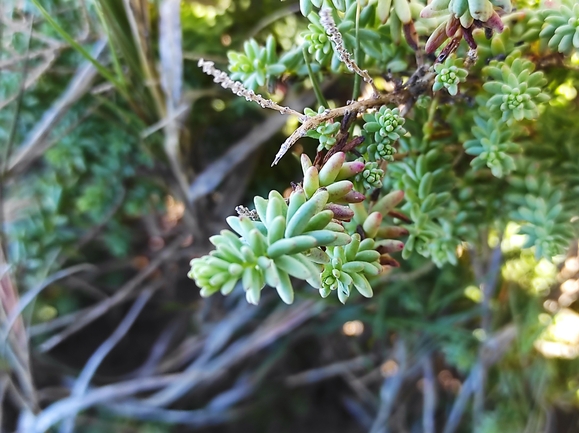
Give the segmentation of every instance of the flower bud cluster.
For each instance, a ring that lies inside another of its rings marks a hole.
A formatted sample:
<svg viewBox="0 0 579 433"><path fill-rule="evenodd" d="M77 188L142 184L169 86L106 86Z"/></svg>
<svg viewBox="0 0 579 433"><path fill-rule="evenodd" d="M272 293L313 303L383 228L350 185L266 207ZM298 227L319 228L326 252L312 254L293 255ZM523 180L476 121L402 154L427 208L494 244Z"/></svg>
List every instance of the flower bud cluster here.
<svg viewBox="0 0 579 433"><path fill-rule="evenodd" d="M472 33L474 27L483 27L491 31L503 32L504 26L497 10L508 13L512 10L511 0L432 0L422 11L420 17L425 18L431 18L439 15L450 14L449 18L443 22L439 26L431 35L425 47L427 53L432 53L448 39L459 42L463 37L471 48L475 50L477 46ZM457 49L458 44L449 43L448 48ZM449 51L446 55L452 54Z"/></svg>

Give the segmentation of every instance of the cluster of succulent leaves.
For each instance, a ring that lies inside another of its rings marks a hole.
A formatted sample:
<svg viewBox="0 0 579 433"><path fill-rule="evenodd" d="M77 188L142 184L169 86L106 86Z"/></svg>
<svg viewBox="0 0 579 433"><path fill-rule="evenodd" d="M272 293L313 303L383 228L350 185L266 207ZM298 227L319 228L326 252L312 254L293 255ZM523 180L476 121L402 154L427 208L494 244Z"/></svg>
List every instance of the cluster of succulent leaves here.
<svg viewBox="0 0 579 433"><path fill-rule="evenodd" d="M540 38L548 39L548 47L552 49L568 55L579 50L579 4L571 0L565 0L560 8L554 8L550 10L545 10L544 13L546 15L543 27L540 34Z"/></svg>
<svg viewBox="0 0 579 433"><path fill-rule="evenodd" d="M308 76L307 60L312 71L329 70L336 72L347 70L339 59L325 30L320 23L319 10L323 7L330 7L335 21L344 39L346 46L350 52L356 51L359 62L365 68L373 68L377 70L404 71L408 66L407 55L410 51L407 45L401 42L402 29L403 23L408 22L409 13L415 20L423 6L420 2L395 1L393 6L396 13L384 15L384 11L377 10L378 5L374 3L361 4L360 14L357 19L358 1L349 0L330 2L302 0L300 4L302 14L310 21L300 34L300 43L296 43L292 48L277 57L275 44L268 38L264 47L253 40L246 42L243 53L232 51L228 53L229 69L232 73L232 78L239 80L247 87L253 90L267 83L268 79L274 77L279 78L285 74L303 77ZM394 26L384 25L385 21L398 22ZM403 21L399 20L396 10L403 16ZM304 50L310 58L311 62L304 57ZM392 6L392 2L388 4L388 12Z"/></svg>
<svg viewBox="0 0 579 433"><path fill-rule="evenodd" d="M319 140L318 151L325 149L328 150L334 146L336 142L336 135L340 128L340 122L324 122L316 128L307 131L307 136ZM326 110L324 106L320 106L317 112L307 107L303 113L310 117L323 113Z"/></svg>
<svg viewBox="0 0 579 433"><path fill-rule="evenodd" d="M276 44L275 38L270 35L267 39L265 46L259 46L257 42L252 38L244 43L244 53L240 53L233 51L228 52L229 68L231 72L231 78L238 81L242 81L246 87L254 91L263 86L271 79L280 75L286 70L286 66L278 60Z"/></svg>
<svg viewBox="0 0 579 433"><path fill-rule="evenodd" d="M465 81L468 74L468 71L460 66L461 61L455 58L449 57L442 63L434 64L434 70L436 74L435 81L433 87L433 91L438 91L445 87L449 94L455 96L458 92L458 84Z"/></svg>
<svg viewBox="0 0 579 433"><path fill-rule="evenodd" d="M289 305L294 300L294 289L290 277L305 281L320 291L322 298L336 290L340 302L345 303L354 288L363 296L372 297L372 290L368 278L378 275L382 270L382 262L393 263L389 253L400 250L402 243L388 238L406 233L382 224L388 214L404 196L399 192L392 193L375 204L372 213L368 214L364 207L365 195L356 191L350 179L365 170L365 164L359 161L347 162L344 152L337 152L319 170L304 153L301 158L304 177L303 182L295 187L287 200L276 191L271 191L267 199L258 196L253 200L258 220L247 214L228 218L227 222L234 232L225 230L209 239L217 248L208 255L193 259L189 275L201 289L201 296L209 296L219 291L228 295L241 282L248 302L258 304L265 284L275 288L281 299ZM362 230L363 240L357 230Z"/></svg>
<svg viewBox="0 0 579 433"><path fill-rule="evenodd" d="M413 137L401 140L400 148L410 155L420 149L421 154L416 157L407 157L398 163L389 165L389 172L392 186L405 191L406 203L400 208L410 215L412 223L405 225L410 233L403 252L403 258L408 259L413 251L432 259L439 267L447 262L456 263L456 249L461 240L454 229L459 226L461 215L457 215L457 205L452 199L451 192L456 182L455 176L450 165L450 156L440 148L445 144L434 142L428 143L419 141Z"/></svg>
<svg viewBox="0 0 579 433"><path fill-rule="evenodd" d="M534 72L535 66L530 60L521 58L521 51L514 51L499 65L496 61L483 70L492 80L484 84L484 89L492 95L485 105L492 111L502 113L502 120L511 123L525 119L531 120L538 117L538 104L545 102L549 99L548 95L542 92L543 88L547 82L543 72Z"/></svg>
<svg viewBox="0 0 579 433"><path fill-rule="evenodd" d="M511 141L513 134L512 129L506 127L504 123L497 119L491 117L487 118L478 115L474 117L475 126L472 129L473 139L464 142L465 153L476 157L470 162L474 170L478 170L485 167L489 168L494 176L499 178L511 172L515 169L515 162L512 156L520 150L520 146Z"/></svg>
<svg viewBox="0 0 579 433"><path fill-rule="evenodd" d="M379 160L393 161L393 154L397 152L393 145L406 131L403 127L405 120L399 113L399 108L389 108L383 105L376 112L363 114L364 123L363 127L366 139L363 147L361 151L366 153L370 161L381 161Z"/></svg>
<svg viewBox="0 0 579 433"><path fill-rule="evenodd" d="M554 187L546 174L537 175L531 167L522 167L520 171L522 175L512 177L511 182L513 191L508 198L517 207L511 213L511 218L522 225L520 233L527 236L525 247L535 246L537 255L543 257L553 257L559 254L569 246L569 234L574 232L573 227L570 222L573 214L567 206L562 202L564 192Z"/></svg>

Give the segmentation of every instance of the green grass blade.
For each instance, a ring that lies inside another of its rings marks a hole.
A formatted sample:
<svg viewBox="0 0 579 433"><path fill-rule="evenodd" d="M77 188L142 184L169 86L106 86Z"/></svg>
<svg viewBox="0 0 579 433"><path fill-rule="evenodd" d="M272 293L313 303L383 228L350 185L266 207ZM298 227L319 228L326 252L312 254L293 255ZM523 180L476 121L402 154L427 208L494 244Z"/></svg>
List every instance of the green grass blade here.
<svg viewBox="0 0 579 433"><path fill-rule="evenodd" d="M129 98L129 96L127 92L110 71L101 64L94 58L70 35L60 26L42 6L38 0L31 0L34 5L38 8L40 12L50 25L77 51L90 62L91 62L100 74L108 81L112 84L122 93L124 97Z"/></svg>

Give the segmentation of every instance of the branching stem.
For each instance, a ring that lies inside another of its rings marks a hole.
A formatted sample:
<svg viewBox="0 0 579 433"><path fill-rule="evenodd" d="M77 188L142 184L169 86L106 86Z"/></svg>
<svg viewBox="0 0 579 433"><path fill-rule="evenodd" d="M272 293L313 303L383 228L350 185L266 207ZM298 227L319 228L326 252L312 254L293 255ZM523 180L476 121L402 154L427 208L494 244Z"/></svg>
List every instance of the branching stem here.
<svg viewBox="0 0 579 433"><path fill-rule="evenodd" d="M308 130L313 129L323 123L335 118L341 117L349 112L356 113L364 112L371 108L381 106L387 104L393 104L398 105L404 100L406 95L403 93L391 93L383 95L379 95L373 98L357 101L352 101L350 104L333 109L329 109L318 115L306 119L285 141L281 146L276 156L272 165L276 165L279 161L297 140L305 136Z"/></svg>

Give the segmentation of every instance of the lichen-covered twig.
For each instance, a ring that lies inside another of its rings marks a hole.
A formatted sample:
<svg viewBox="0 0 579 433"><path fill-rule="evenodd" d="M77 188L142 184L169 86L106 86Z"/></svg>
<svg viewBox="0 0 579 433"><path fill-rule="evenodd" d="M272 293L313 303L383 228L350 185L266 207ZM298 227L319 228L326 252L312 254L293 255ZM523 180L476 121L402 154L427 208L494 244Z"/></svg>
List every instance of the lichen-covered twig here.
<svg viewBox="0 0 579 433"><path fill-rule="evenodd" d="M372 86L375 97L379 94L374 84L373 80L370 76L367 70L362 70L356 63L345 47L342 36L336 25L331 13L331 9L325 8L320 11L320 23L324 28L329 38L334 45L337 54L340 59L347 67L351 71L361 76L364 80L364 81Z"/></svg>
<svg viewBox="0 0 579 433"><path fill-rule="evenodd" d="M232 80L225 72L221 71L215 67L213 62L200 59L197 65L202 68L203 72L214 77L214 82L221 84L222 87L230 90L238 96L244 97L248 101L252 101L258 103L262 108L266 108L278 111L282 114L292 114L297 116L303 122L307 116L288 107L282 106L269 99L267 99L251 90L244 87L244 86L241 82Z"/></svg>

